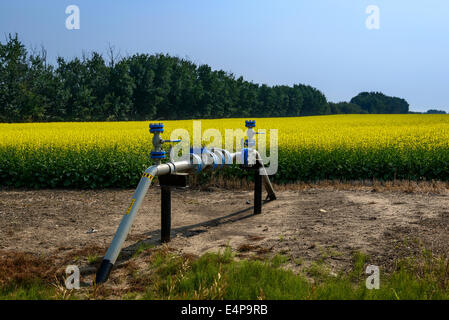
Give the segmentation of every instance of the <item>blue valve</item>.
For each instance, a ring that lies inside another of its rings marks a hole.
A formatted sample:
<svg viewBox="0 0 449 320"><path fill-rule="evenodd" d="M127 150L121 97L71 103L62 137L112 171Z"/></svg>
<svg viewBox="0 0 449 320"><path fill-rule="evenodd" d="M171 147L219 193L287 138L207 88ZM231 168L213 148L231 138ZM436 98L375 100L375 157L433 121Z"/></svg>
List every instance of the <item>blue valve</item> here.
<svg viewBox="0 0 449 320"><path fill-rule="evenodd" d="M150 129L150 133L154 133L159 132L161 133L164 132L164 125L161 123L154 123L156 124L151 124L149 125Z"/></svg>
<svg viewBox="0 0 449 320"><path fill-rule="evenodd" d="M256 121L254 120L246 120L245 123L245 127L250 128L254 128L256 125Z"/></svg>
<svg viewBox="0 0 449 320"><path fill-rule="evenodd" d="M153 123L149 125L150 130L150 133L154 134L152 142L153 142L154 149L151 152L151 159L155 159L157 163L160 163L160 159L161 160L166 158L166 152L162 149L162 145L165 143L177 143L182 141L180 139L174 140L163 140L160 135L164 132L164 124L160 123Z"/></svg>
<svg viewBox="0 0 449 320"><path fill-rule="evenodd" d="M242 145L242 149L243 147L247 148L251 148L256 146L256 140L254 139L255 135L260 134L265 134L262 132L255 132L254 129L256 125L256 121L254 120L246 120L245 123L245 127L248 127L247 134L248 139L244 140L245 139L242 139L241 143Z"/></svg>

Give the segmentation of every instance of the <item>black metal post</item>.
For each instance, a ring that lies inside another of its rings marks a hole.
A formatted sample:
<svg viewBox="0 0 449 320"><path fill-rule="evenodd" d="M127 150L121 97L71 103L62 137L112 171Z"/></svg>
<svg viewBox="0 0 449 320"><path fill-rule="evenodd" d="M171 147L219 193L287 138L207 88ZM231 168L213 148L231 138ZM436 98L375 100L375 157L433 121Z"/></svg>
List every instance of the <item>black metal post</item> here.
<svg viewBox="0 0 449 320"><path fill-rule="evenodd" d="M166 243L170 241L171 225L171 191L170 187L166 186L162 186L161 189L161 241L162 243Z"/></svg>
<svg viewBox="0 0 449 320"><path fill-rule="evenodd" d="M255 182L254 197L254 214L260 214L262 211L262 176L260 172L258 165L255 170L254 178Z"/></svg>

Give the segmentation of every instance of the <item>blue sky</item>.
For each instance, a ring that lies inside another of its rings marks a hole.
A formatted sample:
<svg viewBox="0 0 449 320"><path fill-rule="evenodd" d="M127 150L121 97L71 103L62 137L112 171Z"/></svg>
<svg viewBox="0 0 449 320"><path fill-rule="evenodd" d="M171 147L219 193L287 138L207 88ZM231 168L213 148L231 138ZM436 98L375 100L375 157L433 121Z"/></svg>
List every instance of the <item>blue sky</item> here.
<svg viewBox="0 0 449 320"><path fill-rule="evenodd" d="M27 46L45 46L52 62L59 55L70 58L91 51L105 52L109 44L114 45L123 56L135 53L167 53L231 72L253 82L272 85L302 83L311 85L323 91L330 101L347 101L361 91L381 91L387 94L405 98L410 104L412 110L421 111L433 108L449 111L449 0L416 1L412 0L308 0L184 0L156 1L148 0L116 1L96 0L13 0L2 0L0 4L0 31L3 42L5 34L17 32ZM65 8L73 3L80 8L80 30L67 30ZM365 11L368 5L377 5L380 10L380 30L368 30L365 25L368 15Z"/></svg>

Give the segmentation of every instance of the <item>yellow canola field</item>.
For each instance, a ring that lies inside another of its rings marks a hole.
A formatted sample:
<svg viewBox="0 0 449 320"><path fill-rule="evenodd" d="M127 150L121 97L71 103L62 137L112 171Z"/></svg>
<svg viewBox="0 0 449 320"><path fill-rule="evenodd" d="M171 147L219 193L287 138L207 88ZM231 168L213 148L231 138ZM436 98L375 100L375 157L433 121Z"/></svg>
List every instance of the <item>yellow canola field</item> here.
<svg viewBox="0 0 449 320"><path fill-rule="evenodd" d="M256 129L278 129L279 137L279 152L280 165L296 168L281 168L278 177L282 181L305 179L339 178L344 179L396 177L416 179L448 179L449 125L449 115L334 115L328 116L289 118L266 118L256 119ZM14 185L21 174L43 177L42 169L46 168L46 174L63 166L67 166L87 172L99 167L103 170L110 170L109 174L134 174L128 170L136 170L149 164L149 153L152 148L151 140L152 136L148 131L149 121L135 122L60 123L0 124L0 185ZM224 129L244 129L245 119L201 120L202 130L213 128L220 130L224 137ZM192 119L181 121L162 121L165 126L164 138L168 139L172 130L179 128L187 129L192 137ZM81 180L74 184L53 174L50 178L54 181L50 186L59 186L62 179L67 186L83 187ZM125 178L117 186L127 185L135 182L135 178ZM104 169L100 163L105 160L109 161L109 169ZM37 162L39 170L31 168ZM92 177L85 184L91 184ZM102 182L94 185L103 186Z"/></svg>

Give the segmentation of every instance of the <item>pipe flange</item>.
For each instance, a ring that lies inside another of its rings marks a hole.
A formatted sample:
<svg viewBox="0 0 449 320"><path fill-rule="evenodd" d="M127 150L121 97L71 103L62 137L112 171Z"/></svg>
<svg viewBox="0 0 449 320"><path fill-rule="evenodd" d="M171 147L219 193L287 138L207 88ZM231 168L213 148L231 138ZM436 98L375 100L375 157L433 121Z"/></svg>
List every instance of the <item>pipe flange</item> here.
<svg viewBox="0 0 449 320"><path fill-rule="evenodd" d="M170 170L170 173L168 174L172 174L176 173L176 167L174 163L173 162L169 162L165 164L168 165Z"/></svg>
<svg viewBox="0 0 449 320"><path fill-rule="evenodd" d="M151 159L165 159L166 156L164 155L166 154L165 151L151 151Z"/></svg>
<svg viewBox="0 0 449 320"><path fill-rule="evenodd" d="M212 164L212 166L214 170L217 168L219 161L219 160L218 156L214 153L207 150L202 155L206 157L206 161L204 161L202 162L206 165ZM210 160L212 160L212 163L210 163Z"/></svg>
<svg viewBox="0 0 449 320"><path fill-rule="evenodd" d="M221 167L228 165L233 163L231 154L228 150L224 149L216 148L212 148L213 152L218 156L221 161L219 160L219 164L221 162Z"/></svg>
<svg viewBox="0 0 449 320"><path fill-rule="evenodd" d="M198 155L194 153L191 153L190 156L190 160L191 164L196 165L197 167L197 171L198 173L202 171L203 167L203 163L201 157Z"/></svg>

